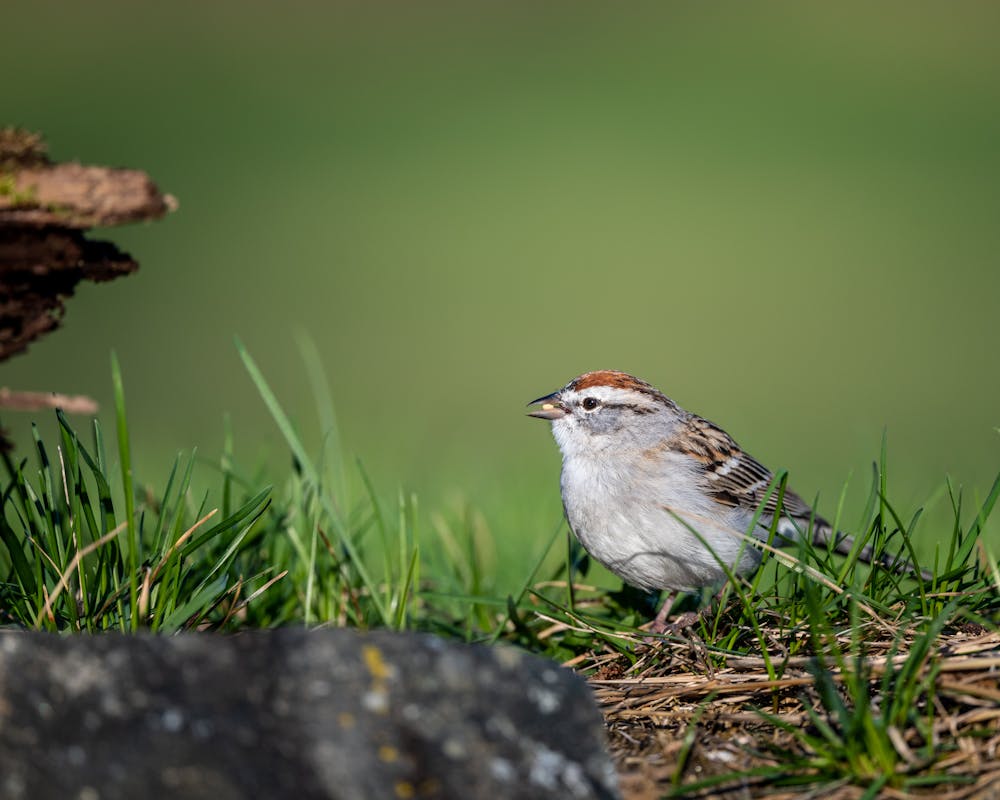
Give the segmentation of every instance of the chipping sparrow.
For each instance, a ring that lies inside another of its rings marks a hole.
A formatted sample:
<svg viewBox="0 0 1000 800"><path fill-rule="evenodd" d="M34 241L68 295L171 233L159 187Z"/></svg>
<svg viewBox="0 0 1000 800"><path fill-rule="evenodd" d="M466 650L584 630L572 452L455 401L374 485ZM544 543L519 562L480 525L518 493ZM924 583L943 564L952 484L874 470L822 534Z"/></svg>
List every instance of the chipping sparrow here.
<svg viewBox="0 0 1000 800"><path fill-rule="evenodd" d="M623 372L599 371L579 375L560 390L531 402L542 406L529 415L551 421L553 434L563 455L561 490L566 517L576 537L595 559L631 585L647 590L692 591L724 581L723 561L738 575L753 571L760 562L762 552L745 538L746 533L766 542L777 508L778 490L771 493L752 532L749 527L773 479L771 472L742 450L726 432L710 422L683 409L651 385ZM811 530L815 542L826 544L835 536L831 526L794 492L784 491L775 544L791 544ZM849 552L853 540L838 533L835 546L840 553ZM669 598L653 624L661 632L671 603ZM870 561L870 547L859 556Z"/></svg>

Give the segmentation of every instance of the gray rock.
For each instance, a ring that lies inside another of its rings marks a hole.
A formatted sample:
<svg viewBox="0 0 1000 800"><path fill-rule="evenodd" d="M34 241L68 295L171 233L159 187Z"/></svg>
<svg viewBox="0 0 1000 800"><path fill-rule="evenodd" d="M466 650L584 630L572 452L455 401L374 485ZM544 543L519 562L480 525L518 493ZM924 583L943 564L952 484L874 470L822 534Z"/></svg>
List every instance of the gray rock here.
<svg viewBox="0 0 1000 800"><path fill-rule="evenodd" d="M328 798L368 800L383 798L617 798L616 777L605 748L602 720L584 680L557 665L512 649L461 645L430 636L381 632L278 630L227 636L193 634L173 637L62 636L0 631L0 799L133 800L137 798Z"/></svg>

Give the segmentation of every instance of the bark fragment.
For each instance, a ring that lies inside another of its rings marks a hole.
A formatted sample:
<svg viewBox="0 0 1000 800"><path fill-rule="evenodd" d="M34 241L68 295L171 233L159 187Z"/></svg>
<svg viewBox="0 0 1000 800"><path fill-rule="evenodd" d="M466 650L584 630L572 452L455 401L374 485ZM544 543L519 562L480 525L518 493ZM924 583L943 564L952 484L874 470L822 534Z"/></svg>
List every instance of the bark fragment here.
<svg viewBox="0 0 1000 800"><path fill-rule="evenodd" d="M178 206L172 196L161 193L143 171L67 163L55 164L50 161L40 135L15 128L0 129L0 362L25 349L31 341L58 327L65 312L65 302L81 280L105 281L136 271L138 262L109 242L89 239L85 234L87 228L158 219Z"/></svg>

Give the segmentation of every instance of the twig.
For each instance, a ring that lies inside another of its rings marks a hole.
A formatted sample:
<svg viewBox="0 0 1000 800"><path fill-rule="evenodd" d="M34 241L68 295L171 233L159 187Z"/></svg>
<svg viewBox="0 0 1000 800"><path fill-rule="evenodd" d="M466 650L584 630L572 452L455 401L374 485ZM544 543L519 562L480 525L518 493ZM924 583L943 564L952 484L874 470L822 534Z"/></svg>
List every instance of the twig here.
<svg viewBox="0 0 1000 800"><path fill-rule="evenodd" d="M97 402L91 398L83 395L70 395L51 392L36 392L14 391L6 387L0 387L0 407L16 411L35 411L56 408L70 414L92 415L97 413L99 408Z"/></svg>

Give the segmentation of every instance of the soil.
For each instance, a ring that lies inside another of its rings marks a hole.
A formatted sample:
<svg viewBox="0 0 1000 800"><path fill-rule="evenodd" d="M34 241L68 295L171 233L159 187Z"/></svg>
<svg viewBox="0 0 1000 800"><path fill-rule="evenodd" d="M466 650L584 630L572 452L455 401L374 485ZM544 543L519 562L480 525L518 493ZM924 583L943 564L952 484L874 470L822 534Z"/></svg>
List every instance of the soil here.
<svg viewBox="0 0 1000 800"><path fill-rule="evenodd" d="M854 776L846 766L824 763L821 753L810 751L800 732L823 738L813 720L826 718L838 734L836 722L825 712L815 677L818 663L810 657L788 657L773 666L778 677L771 679L764 658L708 656L703 644L691 639L639 646L640 656L634 665L617 651L596 652L574 666L589 671L591 683L606 720L611 750L619 771L623 797L627 800L647 800L667 796L739 798L860 798L885 775ZM932 796L939 800L1000 797L1000 635L969 623L943 634L935 658L925 658L920 667L924 689L915 701L931 731L913 728L888 732L898 758L895 770L876 795L894 798ZM908 655L888 641L873 644L862 666L875 713L892 700L882 694L886 672L898 673ZM851 707L843 671L827 668L844 704ZM926 759L928 734L933 742L936 758Z"/></svg>

